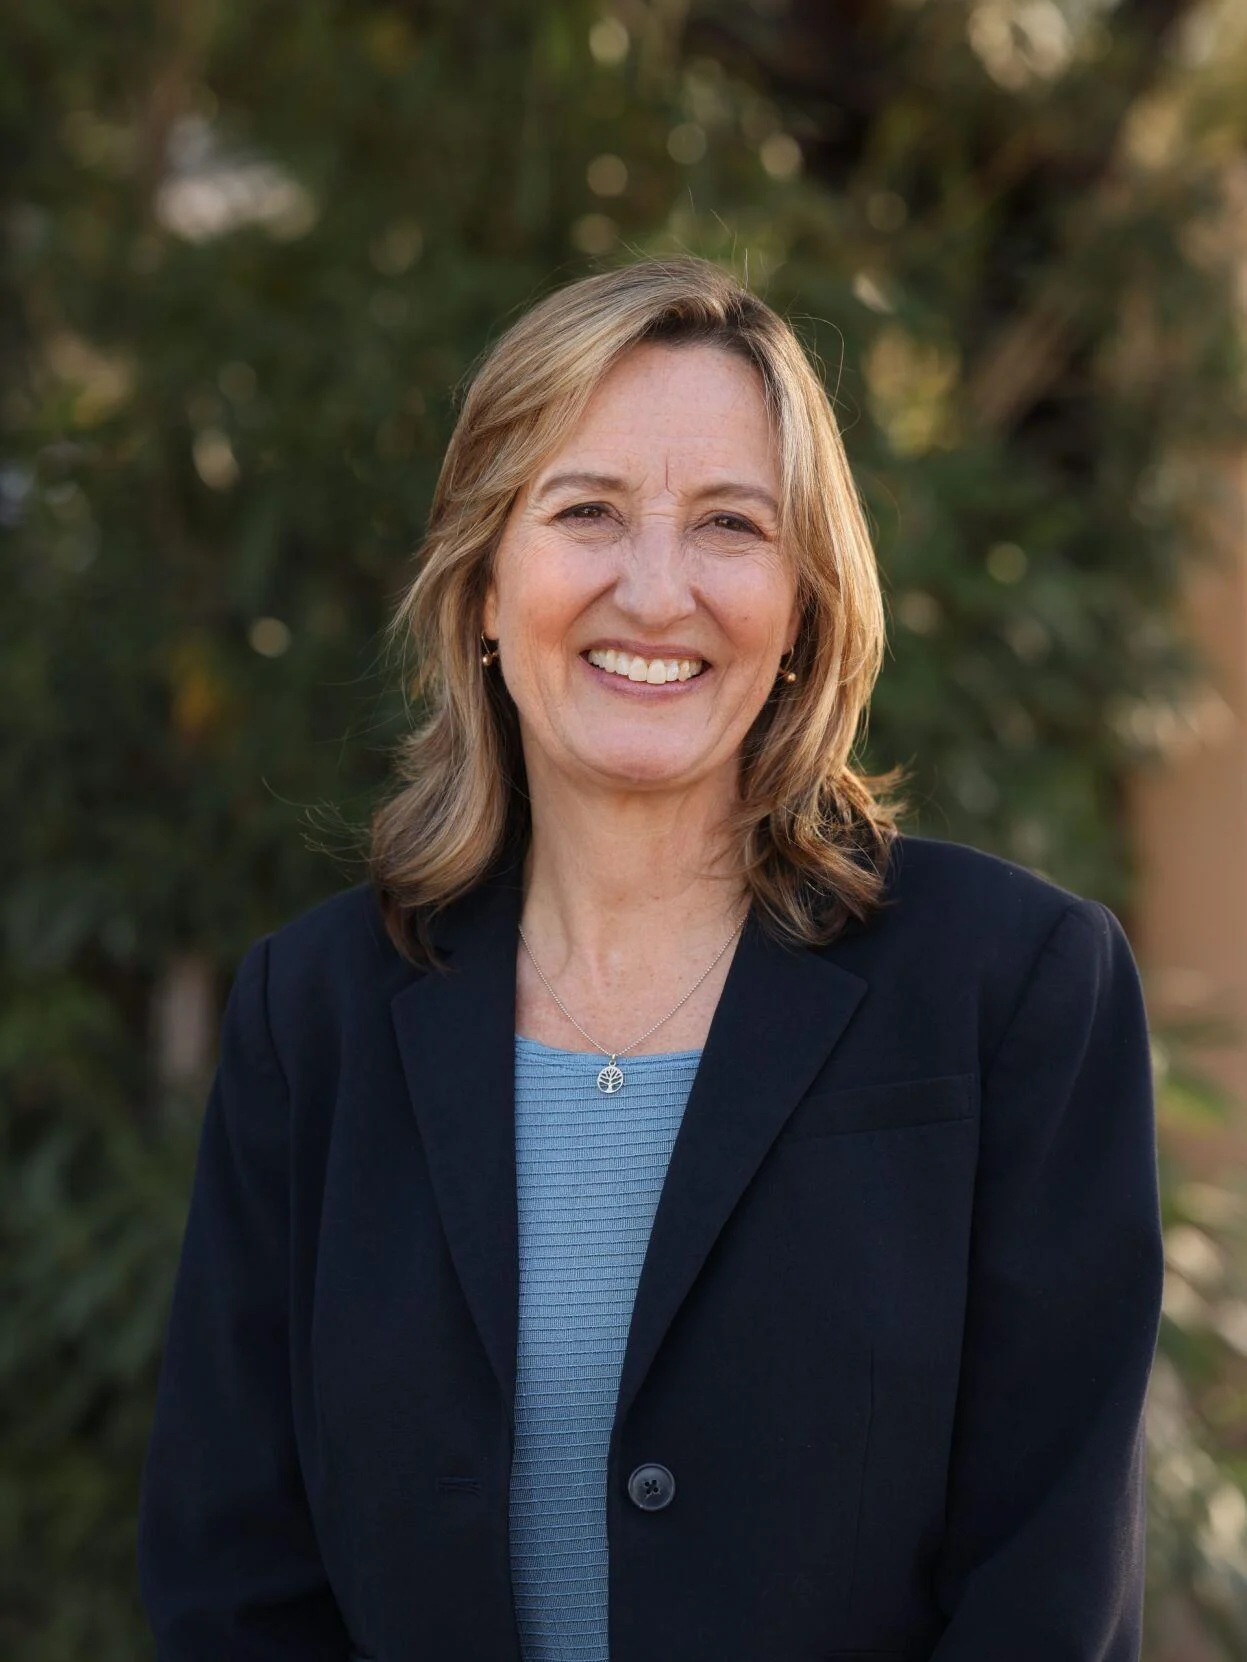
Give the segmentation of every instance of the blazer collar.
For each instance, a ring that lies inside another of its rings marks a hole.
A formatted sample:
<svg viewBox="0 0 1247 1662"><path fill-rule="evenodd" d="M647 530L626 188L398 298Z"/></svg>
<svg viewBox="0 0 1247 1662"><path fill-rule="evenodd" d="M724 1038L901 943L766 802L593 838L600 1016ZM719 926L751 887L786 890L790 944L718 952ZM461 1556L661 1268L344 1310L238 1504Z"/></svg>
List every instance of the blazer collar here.
<svg viewBox="0 0 1247 1662"><path fill-rule="evenodd" d="M443 914L434 932L449 968L425 973L393 997L392 1016L406 1080L456 1273L511 1415L515 1392L519 1286L514 1115L514 1028L517 933L522 897L519 867L509 865ZM736 949L677 1136L640 1276L620 1381L616 1427L629 1410L672 1320L723 1227L775 1138L835 1045L866 990L867 983L812 950L784 948L767 935L751 913Z"/></svg>

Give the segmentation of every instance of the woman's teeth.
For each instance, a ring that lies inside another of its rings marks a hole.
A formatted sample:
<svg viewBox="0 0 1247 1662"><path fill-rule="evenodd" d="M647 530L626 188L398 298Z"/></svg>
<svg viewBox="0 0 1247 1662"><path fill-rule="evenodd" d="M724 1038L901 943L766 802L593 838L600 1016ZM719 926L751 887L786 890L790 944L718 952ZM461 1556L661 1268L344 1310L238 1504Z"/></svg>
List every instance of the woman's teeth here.
<svg viewBox="0 0 1247 1662"><path fill-rule="evenodd" d="M635 682L643 682L654 685L687 680L699 674L704 666L701 659L647 659L625 652L612 649L599 650L595 649L586 653L587 660L597 667Z"/></svg>

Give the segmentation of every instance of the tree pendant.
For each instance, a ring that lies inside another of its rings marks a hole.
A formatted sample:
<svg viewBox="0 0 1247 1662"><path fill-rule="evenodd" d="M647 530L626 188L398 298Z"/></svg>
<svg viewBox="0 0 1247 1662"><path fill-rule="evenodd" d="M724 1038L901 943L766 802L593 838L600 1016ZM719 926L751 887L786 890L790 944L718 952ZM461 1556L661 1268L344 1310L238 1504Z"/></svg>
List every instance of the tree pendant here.
<svg viewBox="0 0 1247 1662"><path fill-rule="evenodd" d="M607 1063L600 1071L597 1076L597 1088L604 1094L614 1094L620 1090L624 1083L624 1074L617 1064L615 1056L612 1055Z"/></svg>

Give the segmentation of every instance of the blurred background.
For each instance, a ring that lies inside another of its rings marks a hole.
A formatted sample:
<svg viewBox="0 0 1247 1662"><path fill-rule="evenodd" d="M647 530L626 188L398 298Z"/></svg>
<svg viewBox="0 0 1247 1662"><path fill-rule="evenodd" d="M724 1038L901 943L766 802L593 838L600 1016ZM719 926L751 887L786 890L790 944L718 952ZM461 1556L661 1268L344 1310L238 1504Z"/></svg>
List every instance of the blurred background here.
<svg viewBox="0 0 1247 1662"><path fill-rule="evenodd" d="M38 0L0 21L4 255L0 288L0 1652L32 1662L128 1662L150 1656L132 1572L137 1485L197 1134L228 980L248 942L361 875L358 841L408 713L381 631L407 579L460 382L491 337L549 286L646 252L689 251L723 261L790 317L823 364L878 541L893 629L865 749L872 764L910 767L911 828L991 848L1113 906L1133 937L1152 1007L1170 1278L1150 1409L1151 1513L1148 1662L1247 1659L1247 128L1247 5L1229 0L394 0Z"/></svg>

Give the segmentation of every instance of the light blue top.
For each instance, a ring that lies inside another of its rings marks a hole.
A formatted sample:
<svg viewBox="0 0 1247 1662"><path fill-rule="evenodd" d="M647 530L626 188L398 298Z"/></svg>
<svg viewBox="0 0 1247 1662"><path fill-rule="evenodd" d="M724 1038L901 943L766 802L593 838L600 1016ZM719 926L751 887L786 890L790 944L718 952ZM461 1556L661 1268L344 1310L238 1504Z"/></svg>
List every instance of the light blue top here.
<svg viewBox="0 0 1247 1662"><path fill-rule="evenodd" d="M633 1301L667 1167L701 1052L688 1051L620 1058L626 1084L613 1096L597 1091L596 1076L605 1059L595 1053L562 1051L517 1035L515 1055L515 1107L520 1286L515 1441L510 1490L511 1572L525 1662L608 1662L606 1460Z"/></svg>

